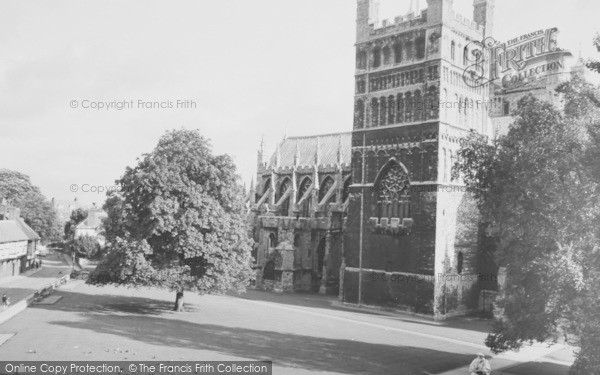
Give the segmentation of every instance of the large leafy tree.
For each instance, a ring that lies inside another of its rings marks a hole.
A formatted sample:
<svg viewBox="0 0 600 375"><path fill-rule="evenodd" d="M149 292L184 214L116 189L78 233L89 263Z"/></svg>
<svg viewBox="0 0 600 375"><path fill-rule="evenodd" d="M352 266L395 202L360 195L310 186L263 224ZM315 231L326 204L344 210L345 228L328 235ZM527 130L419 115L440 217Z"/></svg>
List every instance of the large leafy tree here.
<svg viewBox="0 0 600 375"><path fill-rule="evenodd" d="M119 238L126 238L128 231L127 226L127 222L125 218L124 202L122 197L119 192L112 190L107 193L107 198L103 206L103 210L107 213L107 217L102 222L102 233L106 241L110 244L115 242Z"/></svg>
<svg viewBox="0 0 600 375"><path fill-rule="evenodd" d="M600 373L600 315L597 310L600 305L600 170L600 97L596 88L576 78L556 90L564 97L564 111L560 111L548 103L540 101L530 95L520 100L514 123L507 135L492 142L474 134L470 135L460 151L454 173L462 175L466 184L476 193L481 211L498 240L495 256L498 265L506 268L507 280L499 305L504 311L503 319L497 321L485 343L496 353L521 347L525 342L555 340L565 335L582 348L572 369L573 374Z"/></svg>
<svg viewBox="0 0 600 375"><path fill-rule="evenodd" d="M232 159L226 155L213 156L209 142L196 131L186 130L169 131L160 139L154 151L143 156L136 167L128 169L117 183L121 188L120 194L110 196L107 205L109 217L105 224L109 245L109 253L87 281L94 284L113 284L137 286L156 286L176 291L176 307L182 304L184 290L206 293L218 293L230 290L243 291L251 277L250 260L250 242L243 213L243 194Z"/></svg>
<svg viewBox="0 0 600 375"><path fill-rule="evenodd" d="M28 225L41 237L43 242L46 243L61 239L61 230L57 215L52 205L43 195L37 186L32 185L29 176L19 172L6 169L0 169L0 198L4 198L14 206L21 210L21 216Z"/></svg>

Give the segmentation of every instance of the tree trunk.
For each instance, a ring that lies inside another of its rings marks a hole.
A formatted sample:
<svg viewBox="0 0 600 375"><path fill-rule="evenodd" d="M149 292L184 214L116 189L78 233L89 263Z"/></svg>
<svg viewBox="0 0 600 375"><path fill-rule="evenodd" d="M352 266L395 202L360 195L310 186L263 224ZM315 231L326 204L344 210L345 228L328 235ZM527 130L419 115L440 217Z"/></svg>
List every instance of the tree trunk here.
<svg viewBox="0 0 600 375"><path fill-rule="evenodd" d="M181 312L185 311L184 310L183 304L184 300L184 294L183 290L181 290L176 293L176 299L174 309L174 311Z"/></svg>

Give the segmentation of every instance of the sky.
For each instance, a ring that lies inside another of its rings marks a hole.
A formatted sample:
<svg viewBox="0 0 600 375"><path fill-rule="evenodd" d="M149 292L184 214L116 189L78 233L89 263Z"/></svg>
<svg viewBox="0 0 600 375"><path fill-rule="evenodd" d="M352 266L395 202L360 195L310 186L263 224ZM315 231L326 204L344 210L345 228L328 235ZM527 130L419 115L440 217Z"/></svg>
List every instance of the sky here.
<svg viewBox="0 0 600 375"><path fill-rule="evenodd" d="M105 197L103 190L110 189L128 166L134 166L138 157L152 151L161 135L172 129L197 129L211 140L215 154L228 153L234 158L243 182L248 185L256 170L256 153L263 136L269 152L283 137L347 131L352 129L356 0L189 0L167 1L143 0L63 1L23 0L0 2L0 167L26 173L48 198L101 204ZM559 45L579 56L600 58L592 45L593 36L600 28L596 19L600 11L598 0L496 0L495 37L499 40L507 40L532 31L555 26L560 29ZM410 0L381 0L381 19L407 13ZM472 0L454 0L454 9L471 19ZM158 102L170 108L145 108L145 102ZM115 107L124 103L130 106L119 110ZM426 0L420 0L421 9L426 7ZM91 108L103 104L112 108ZM177 109L178 99L184 105Z"/></svg>

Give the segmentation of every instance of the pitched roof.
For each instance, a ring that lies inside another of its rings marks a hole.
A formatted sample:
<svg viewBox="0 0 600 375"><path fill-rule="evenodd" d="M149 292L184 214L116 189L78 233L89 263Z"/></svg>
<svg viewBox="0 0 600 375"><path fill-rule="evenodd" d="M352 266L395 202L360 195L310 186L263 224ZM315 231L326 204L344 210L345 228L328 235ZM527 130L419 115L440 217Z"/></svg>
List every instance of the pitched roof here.
<svg viewBox="0 0 600 375"><path fill-rule="evenodd" d="M15 221L11 220L0 220L0 243L5 243L21 241L26 241L29 239L27 235Z"/></svg>
<svg viewBox="0 0 600 375"><path fill-rule="evenodd" d="M338 153L341 152L341 160L343 164L350 164L351 156L351 132L345 132L343 133L337 133L313 136L293 137L289 137L280 142L277 149L269 159L268 168L283 167L293 167L297 159L298 166L311 166L315 165L318 149L318 165L332 165L338 163Z"/></svg>
<svg viewBox="0 0 600 375"><path fill-rule="evenodd" d="M27 236L29 240L39 240L40 236L29 226L28 226L22 218L19 218L19 219L15 221L20 228L25 234Z"/></svg>
<svg viewBox="0 0 600 375"><path fill-rule="evenodd" d="M76 225L76 229L95 229L99 228L102 223L102 219L107 217L107 213L102 210L88 210L88 216L84 220Z"/></svg>

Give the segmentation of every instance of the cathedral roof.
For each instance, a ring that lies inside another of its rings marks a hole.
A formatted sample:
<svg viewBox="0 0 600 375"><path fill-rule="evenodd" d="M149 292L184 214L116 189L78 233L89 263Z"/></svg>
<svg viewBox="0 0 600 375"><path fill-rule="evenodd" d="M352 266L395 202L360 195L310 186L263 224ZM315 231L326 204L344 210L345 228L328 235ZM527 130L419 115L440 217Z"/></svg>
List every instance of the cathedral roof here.
<svg viewBox="0 0 600 375"><path fill-rule="evenodd" d="M330 165L338 164L338 158L341 158L342 164L350 165L351 155L351 132L337 133L311 136L289 137L281 141L268 162L268 168L281 168L297 166Z"/></svg>

